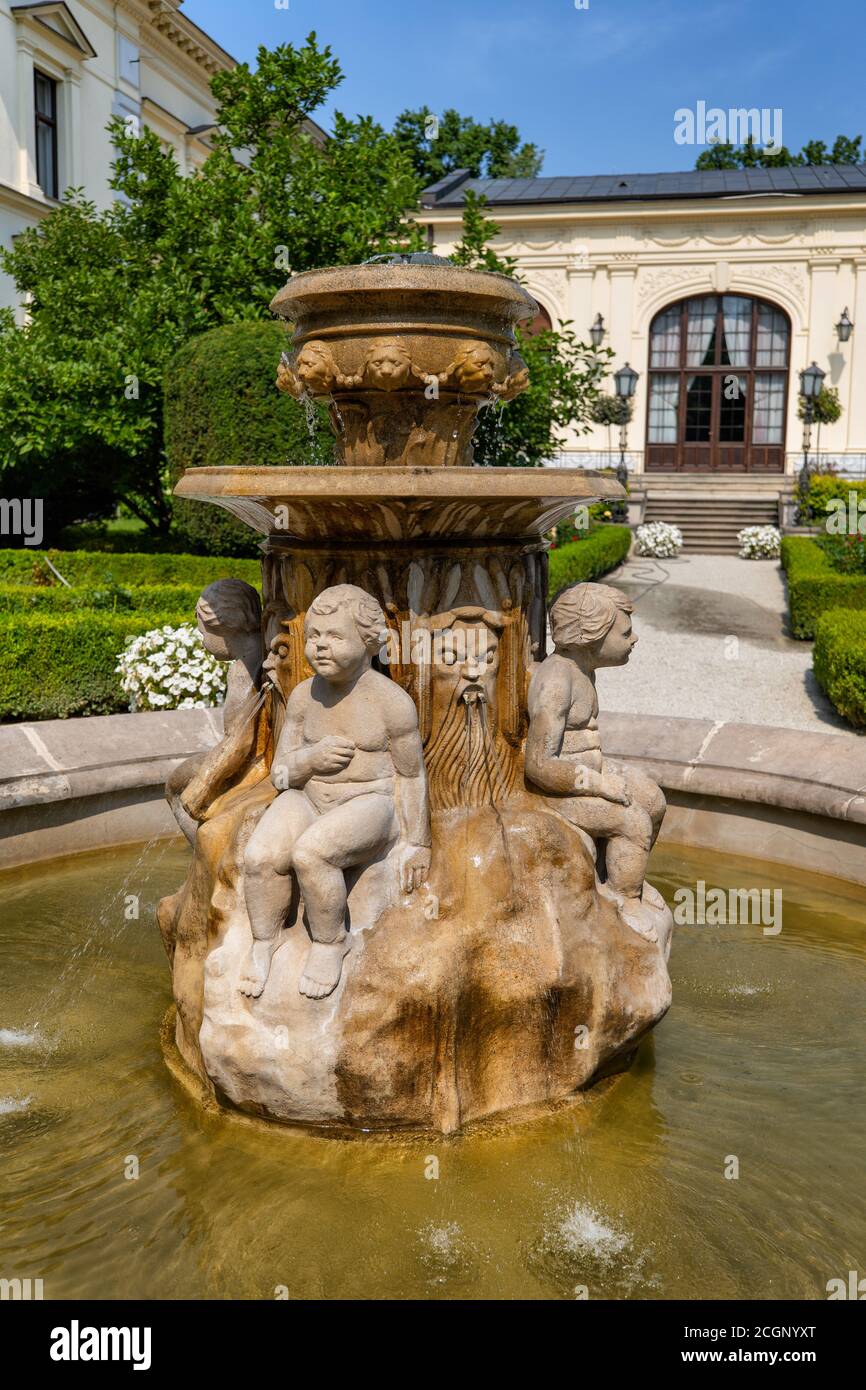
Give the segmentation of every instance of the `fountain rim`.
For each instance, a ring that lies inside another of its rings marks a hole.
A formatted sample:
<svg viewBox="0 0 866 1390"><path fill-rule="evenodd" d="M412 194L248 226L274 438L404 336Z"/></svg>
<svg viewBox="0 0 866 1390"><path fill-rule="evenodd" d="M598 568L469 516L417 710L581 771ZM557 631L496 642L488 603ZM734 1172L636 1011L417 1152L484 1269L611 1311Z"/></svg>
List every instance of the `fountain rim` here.
<svg viewBox="0 0 866 1390"><path fill-rule="evenodd" d="M255 497L339 497L429 499L475 497L479 480L484 479L484 495L519 498L573 498L585 501L624 499L627 494L617 479L586 469L484 467L367 467L307 465L296 466L268 465L231 466L210 465L187 469L173 488L176 496L206 500L216 496Z"/></svg>
<svg viewBox="0 0 866 1390"><path fill-rule="evenodd" d="M534 317L538 310L537 300L519 282L499 272L474 270L459 266L376 262L316 268L294 274L270 302L272 313L290 318L298 306L308 303L311 308L325 300L342 302L347 308L356 300L367 294L393 293L418 295L422 302L428 296L446 296L457 305L468 298L484 302L487 312L494 311L517 322Z"/></svg>

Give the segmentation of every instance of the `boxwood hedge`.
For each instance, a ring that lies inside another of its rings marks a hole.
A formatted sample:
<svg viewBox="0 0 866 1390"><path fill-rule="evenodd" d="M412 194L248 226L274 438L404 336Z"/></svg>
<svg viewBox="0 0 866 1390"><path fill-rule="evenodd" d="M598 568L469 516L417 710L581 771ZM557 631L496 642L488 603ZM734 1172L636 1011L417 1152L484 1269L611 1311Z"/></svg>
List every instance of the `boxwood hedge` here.
<svg viewBox="0 0 866 1390"><path fill-rule="evenodd" d="M604 525L591 530L584 539L558 547L549 553L549 581L548 594L551 601L563 589L575 583L597 579L620 563L628 555L633 534L628 526Z"/></svg>
<svg viewBox="0 0 866 1390"><path fill-rule="evenodd" d="M191 338L168 363L164 380L165 444L173 483L185 469L202 466L297 465L326 464L333 461L333 441L323 408L311 406L309 416L298 402L276 388L275 382L280 353L289 347L290 337L285 324L275 321L245 321L221 326ZM195 552L213 555L255 555L257 534L223 509L207 503L174 499L174 525Z"/></svg>
<svg viewBox="0 0 866 1390"><path fill-rule="evenodd" d="M14 613L23 614L72 612L87 609L121 614L128 612L162 614L166 612L182 614L185 620L191 620L202 588L198 585L162 585L87 587L0 585L0 613Z"/></svg>
<svg viewBox="0 0 866 1390"><path fill-rule="evenodd" d="M816 623L813 665L816 678L838 711L856 727L866 727L866 613L839 609L828 611L820 615Z"/></svg>
<svg viewBox="0 0 866 1390"><path fill-rule="evenodd" d="M123 615L92 611L22 614L8 613L0 615L0 721L31 720L124 712L129 705L120 685L120 676L113 670L127 638L167 623L174 625L189 618L187 613L129 613Z"/></svg>
<svg viewBox="0 0 866 1390"><path fill-rule="evenodd" d="M787 576L790 625L792 634L798 638L811 638L815 636L817 621L821 614L833 609L866 610L866 575L840 574L833 569L825 551L812 539L794 536L783 538L781 546L781 562Z"/></svg>
<svg viewBox="0 0 866 1390"><path fill-rule="evenodd" d="M46 563L48 559L71 586L104 587L110 585L180 585L204 587L214 580L225 577L241 578L257 586L262 578L260 560L180 554L120 553L23 549L0 549L0 585L28 586L61 585Z"/></svg>

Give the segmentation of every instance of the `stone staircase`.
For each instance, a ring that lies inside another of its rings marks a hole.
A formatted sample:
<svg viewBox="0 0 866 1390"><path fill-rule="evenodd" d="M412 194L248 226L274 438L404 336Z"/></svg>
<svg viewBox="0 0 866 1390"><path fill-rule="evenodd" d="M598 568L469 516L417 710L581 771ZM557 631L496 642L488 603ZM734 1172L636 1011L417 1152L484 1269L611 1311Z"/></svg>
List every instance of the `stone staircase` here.
<svg viewBox="0 0 866 1390"><path fill-rule="evenodd" d="M791 489L789 479L778 478L769 489L765 480L739 479L723 487L704 478L694 484L645 478L646 498L643 522L662 521L677 525L683 534L683 553L703 553L734 554L738 552L737 534L746 525L779 525L779 497Z"/></svg>

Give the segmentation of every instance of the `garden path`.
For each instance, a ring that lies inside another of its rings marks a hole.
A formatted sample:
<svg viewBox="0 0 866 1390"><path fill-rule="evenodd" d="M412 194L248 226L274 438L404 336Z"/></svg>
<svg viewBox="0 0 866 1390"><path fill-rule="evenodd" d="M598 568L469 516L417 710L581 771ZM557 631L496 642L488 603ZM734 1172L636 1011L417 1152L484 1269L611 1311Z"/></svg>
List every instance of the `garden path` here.
<svg viewBox="0 0 866 1390"><path fill-rule="evenodd" d="M597 681L601 709L620 712L689 717L825 731L849 729L820 689L811 670L812 643L788 636L785 580L778 561L752 561L725 555L689 555L665 560L631 558L602 580L624 590L635 604L634 629L640 639L627 667L599 671Z"/></svg>

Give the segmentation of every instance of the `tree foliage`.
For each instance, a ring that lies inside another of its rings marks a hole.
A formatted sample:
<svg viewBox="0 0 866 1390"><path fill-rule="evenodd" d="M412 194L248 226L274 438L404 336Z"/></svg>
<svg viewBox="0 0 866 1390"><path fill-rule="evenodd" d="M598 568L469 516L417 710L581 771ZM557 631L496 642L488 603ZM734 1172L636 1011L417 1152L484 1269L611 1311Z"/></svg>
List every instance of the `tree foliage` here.
<svg viewBox="0 0 866 1390"><path fill-rule="evenodd" d="M751 135L741 147L728 143L718 143L699 154L695 167L699 169L735 169L842 164L859 164L863 158L861 150L862 136L850 137L838 135L830 148L821 140L807 141L798 154L793 153L785 146L774 148L757 145Z"/></svg>
<svg viewBox="0 0 866 1390"><path fill-rule="evenodd" d="M475 177L506 178L534 177L541 171L544 154L536 145L522 141L517 127L501 119L481 123L450 108L438 117L427 105L415 110L404 110L395 122L394 135L411 158L415 171L426 188L453 170L466 169Z"/></svg>
<svg viewBox="0 0 866 1390"><path fill-rule="evenodd" d="M211 84L219 108L212 151L198 174L182 176L173 155L149 129L136 138L118 119L110 127L117 155L110 184L118 200L101 212L78 191L68 192L62 205L2 253L2 265L29 302L28 322L17 326L9 313L0 320L0 467L5 493L43 496L49 538L71 520L107 514L119 499L153 528L165 532L171 516L162 446L162 380L165 363L188 338L219 324L268 316L268 303L292 271L361 260L374 253L420 246L421 231L405 221L405 210L415 204L420 183L404 146L369 117L336 116L330 138L321 146L305 130L304 121L342 79L338 61L310 35L302 47L259 48L256 71L244 64L215 76Z"/></svg>

